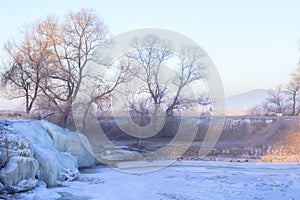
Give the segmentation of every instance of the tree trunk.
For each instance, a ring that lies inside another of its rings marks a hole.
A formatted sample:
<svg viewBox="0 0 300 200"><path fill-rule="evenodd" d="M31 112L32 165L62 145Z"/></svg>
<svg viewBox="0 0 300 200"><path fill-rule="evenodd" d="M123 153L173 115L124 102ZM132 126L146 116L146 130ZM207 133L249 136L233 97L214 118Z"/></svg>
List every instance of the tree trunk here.
<svg viewBox="0 0 300 200"><path fill-rule="evenodd" d="M86 106L82 120L82 127L81 127L83 132L85 132L87 129L87 122L90 112L91 106L94 101L92 100L87 104L87 108Z"/></svg>
<svg viewBox="0 0 300 200"><path fill-rule="evenodd" d="M29 93L27 89L26 91L25 97L26 99L26 114L30 114L29 101Z"/></svg>
<svg viewBox="0 0 300 200"><path fill-rule="evenodd" d="M293 95L293 103L292 112L292 116L295 116L296 108L296 92L294 92Z"/></svg>
<svg viewBox="0 0 300 200"><path fill-rule="evenodd" d="M173 108L171 107L169 107L166 111L167 116L169 117L173 115Z"/></svg>
<svg viewBox="0 0 300 200"><path fill-rule="evenodd" d="M61 113L61 118L60 116L59 124L61 127L66 128L68 124L68 120L71 113L72 107L72 101L68 100L66 104L67 104L65 109L64 112Z"/></svg>

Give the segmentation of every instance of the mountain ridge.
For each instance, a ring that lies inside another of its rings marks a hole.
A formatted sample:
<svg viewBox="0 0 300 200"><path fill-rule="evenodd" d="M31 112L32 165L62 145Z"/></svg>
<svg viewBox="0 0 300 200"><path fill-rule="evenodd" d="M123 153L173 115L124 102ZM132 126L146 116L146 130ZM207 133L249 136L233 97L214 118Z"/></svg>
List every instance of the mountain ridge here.
<svg viewBox="0 0 300 200"><path fill-rule="evenodd" d="M261 105L264 102L268 95L268 91L270 90L264 89L255 89L250 91L242 93L229 96L225 98L226 111L227 110L248 110L252 108L257 105Z"/></svg>

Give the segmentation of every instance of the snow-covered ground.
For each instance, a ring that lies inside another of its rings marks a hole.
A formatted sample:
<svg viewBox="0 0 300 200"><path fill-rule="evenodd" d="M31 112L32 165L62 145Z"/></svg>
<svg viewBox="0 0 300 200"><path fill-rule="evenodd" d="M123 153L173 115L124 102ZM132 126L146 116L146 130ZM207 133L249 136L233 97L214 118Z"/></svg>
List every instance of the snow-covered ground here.
<svg viewBox="0 0 300 200"><path fill-rule="evenodd" d="M43 186L40 186L28 193L22 194L21 199L58 199L63 200L72 199L76 200L93 199L125 199L175 199L182 200L191 199L195 200L210 199L270 199L274 200L291 199L300 199L300 164L258 163L241 163L198 161L179 161L167 167L150 173L133 174L122 172L106 167L98 167L91 169L87 169L83 171L78 181L72 182L67 182L68 187L63 187L47 189Z"/></svg>

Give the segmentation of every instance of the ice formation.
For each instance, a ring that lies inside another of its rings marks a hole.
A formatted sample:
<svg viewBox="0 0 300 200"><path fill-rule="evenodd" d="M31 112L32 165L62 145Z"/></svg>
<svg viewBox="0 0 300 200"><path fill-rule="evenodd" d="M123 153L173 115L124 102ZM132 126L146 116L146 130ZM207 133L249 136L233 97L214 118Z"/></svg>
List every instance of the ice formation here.
<svg viewBox="0 0 300 200"><path fill-rule="evenodd" d="M60 184L66 180L71 180L78 176L78 167L86 167L94 165L95 160L86 147L89 147L87 139L81 134L67 130L46 121L0 121L0 164L1 168L0 175L0 181L3 187L18 191L23 191L28 190L36 186L37 180L42 180L49 186L55 186ZM85 144L82 143L83 140Z"/></svg>

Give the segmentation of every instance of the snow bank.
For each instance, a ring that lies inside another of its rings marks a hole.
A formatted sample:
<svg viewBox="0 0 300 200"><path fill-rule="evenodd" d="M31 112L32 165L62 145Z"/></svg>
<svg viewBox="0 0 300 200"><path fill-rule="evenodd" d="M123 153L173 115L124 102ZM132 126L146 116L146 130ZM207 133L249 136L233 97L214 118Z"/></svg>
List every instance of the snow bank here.
<svg viewBox="0 0 300 200"><path fill-rule="evenodd" d="M0 180L6 186L12 186L23 183L22 180L31 180L35 181L37 179L43 180L49 186L55 186L60 185L64 180L71 179L78 175L78 167L86 167L94 165L94 157L86 150L85 146L90 146L87 144L83 145L80 138L85 138L78 133L72 132L45 121L6 121L6 125L5 131L0 129L0 136L2 136L0 150L0 165L2 166ZM10 140L13 142L5 142Z"/></svg>

